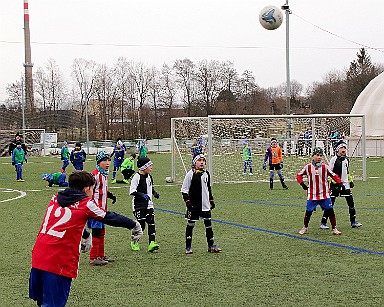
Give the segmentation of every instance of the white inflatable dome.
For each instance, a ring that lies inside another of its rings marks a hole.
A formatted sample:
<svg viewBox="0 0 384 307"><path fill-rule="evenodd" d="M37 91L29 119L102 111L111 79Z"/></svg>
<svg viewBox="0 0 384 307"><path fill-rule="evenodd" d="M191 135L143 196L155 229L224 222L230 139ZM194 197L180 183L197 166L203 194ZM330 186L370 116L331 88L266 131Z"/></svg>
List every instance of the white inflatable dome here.
<svg viewBox="0 0 384 307"><path fill-rule="evenodd" d="M384 136L384 72L383 72L371 81L366 87L360 94L357 99L350 113L351 114L365 114L365 135L368 137L380 136ZM351 125L351 135L357 135L361 133L354 130Z"/></svg>

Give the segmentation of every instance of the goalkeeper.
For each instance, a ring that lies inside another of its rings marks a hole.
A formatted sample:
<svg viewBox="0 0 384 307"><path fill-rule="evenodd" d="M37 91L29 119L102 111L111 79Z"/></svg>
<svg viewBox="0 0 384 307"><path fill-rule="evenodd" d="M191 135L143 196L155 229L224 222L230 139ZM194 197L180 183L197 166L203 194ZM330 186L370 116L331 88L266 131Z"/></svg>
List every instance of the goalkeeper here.
<svg viewBox="0 0 384 307"><path fill-rule="evenodd" d="M280 147L277 142L277 138L272 138L271 141L270 145L267 149L265 155L263 165L263 169L266 170L267 168L267 160L269 164L270 178L270 190L273 190L274 173L275 169L280 179L281 184L283 188L284 189L288 189L288 187L285 183L283 173L282 174L283 162L282 151Z"/></svg>
<svg viewBox="0 0 384 307"><path fill-rule="evenodd" d="M94 186L96 181L92 174L85 171L76 171L69 176L69 187L52 196L48 205L32 251L32 267L29 280L29 297L36 302L38 306L65 306L69 296L72 279L77 277L79 264L80 250L80 244L86 220L91 217L111 226L128 228L132 230L131 238L138 241L142 235L140 224L127 217L111 211L106 211L92 199Z"/></svg>

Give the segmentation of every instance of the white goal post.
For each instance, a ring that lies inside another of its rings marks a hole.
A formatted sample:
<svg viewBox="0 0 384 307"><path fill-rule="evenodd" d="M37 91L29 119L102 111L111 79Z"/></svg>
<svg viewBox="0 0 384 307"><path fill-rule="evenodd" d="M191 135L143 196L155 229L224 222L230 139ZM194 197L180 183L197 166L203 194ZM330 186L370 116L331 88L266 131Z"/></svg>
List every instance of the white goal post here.
<svg viewBox="0 0 384 307"><path fill-rule="evenodd" d="M326 163L334 153L333 148L335 140L330 139L330 133L334 131L338 132L337 140L343 139L348 144L348 154L350 161L350 171L354 179L366 181L365 116L361 114L318 114L314 115L216 115L205 117L193 117L171 118L172 181L181 182L191 166L192 155L190 150L193 140L201 138L203 141L207 158L207 167L212 177L212 182L223 183L269 181L268 173L262 169L263 160L266 149L270 144L271 137L277 139L284 155L284 165L283 172L287 181L294 181L297 173L310 159L311 149L316 146L324 148L324 159ZM252 163L253 169L252 175L243 174L242 150L244 141L247 141L252 150L253 159Z"/></svg>

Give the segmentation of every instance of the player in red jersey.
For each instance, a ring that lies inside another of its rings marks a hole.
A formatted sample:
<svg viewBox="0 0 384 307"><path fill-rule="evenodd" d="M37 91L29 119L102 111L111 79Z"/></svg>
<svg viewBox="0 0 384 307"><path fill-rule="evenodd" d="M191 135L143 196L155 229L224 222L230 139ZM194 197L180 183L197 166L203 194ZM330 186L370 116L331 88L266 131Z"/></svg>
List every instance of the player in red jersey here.
<svg viewBox="0 0 384 307"><path fill-rule="evenodd" d="M298 233L302 235L307 233L309 222L312 214L319 204L324 211L324 215L329 217L332 227L333 234L338 235L342 233L336 229L336 217L333 208L328 186L328 175L332 178L340 188L342 186L342 182L339 176L332 171L327 164L322 161L323 151L321 147L314 147L312 154L312 162L307 164L296 176L297 181L307 193L307 199L306 210L304 218L304 226ZM308 179L308 186L304 183L303 178L305 174Z"/></svg>
<svg viewBox="0 0 384 307"><path fill-rule="evenodd" d="M55 195L53 195L47 207L32 253L32 267L29 282L29 297L37 302L37 306L65 306L69 295L72 279L77 277L80 252L81 239L84 227L88 218L94 218L108 225L132 229L131 237L137 241L143 234L139 223L129 218L114 212L106 211L102 208L92 199L95 180L92 174L84 171L76 171L69 176L69 187Z"/></svg>
<svg viewBox="0 0 384 307"><path fill-rule="evenodd" d="M104 151L100 151L96 156L96 169L92 173L94 177L96 182L94 187L94 191L93 198L98 204L101 207L105 210L107 210L107 200L109 197L112 201L112 203L116 203L116 197L112 193L108 191L108 177L111 160L110 156ZM87 222L88 228L92 229L92 247L90 251L90 265L105 265L114 260L109 257L105 256L104 252L105 246L104 240L106 231L104 223L95 219L91 218Z"/></svg>

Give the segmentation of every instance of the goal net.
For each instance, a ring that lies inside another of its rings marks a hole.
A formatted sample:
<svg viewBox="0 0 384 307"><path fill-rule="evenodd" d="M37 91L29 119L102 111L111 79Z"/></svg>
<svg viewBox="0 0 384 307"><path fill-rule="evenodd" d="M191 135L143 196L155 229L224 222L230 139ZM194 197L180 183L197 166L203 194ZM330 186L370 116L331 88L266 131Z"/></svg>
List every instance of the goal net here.
<svg viewBox="0 0 384 307"><path fill-rule="evenodd" d="M273 116L255 115L238 115L198 117L172 118L171 124L172 180L178 182L182 181L187 171L191 169L192 159L191 147L194 139L202 140L207 158L207 167L212 176L212 182L219 183L250 182L269 181L269 172L262 169L265 152L272 138L276 138L283 152L284 158L283 174L287 182L295 180L297 174L305 164L311 161L311 152L314 147L322 147L324 151L324 159L327 163L334 154L334 145L341 139L347 143L350 162L350 172L353 178L359 180L366 180L365 131L364 115L356 114L319 114L317 115L277 115ZM252 163L253 171L251 176L248 170L244 175L243 170L242 150L246 141L252 151Z"/></svg>
<svg viewBox="0 0 384 307"><path fill-rule="evenodd" d="M28 155L39 155L44 154L45 134L45 129L18 129L16 130L0 130L0 156L4 156L8 155L8 151L10 143L14 141L16 135L18 132L23 141L27 147Z"/></svg>

